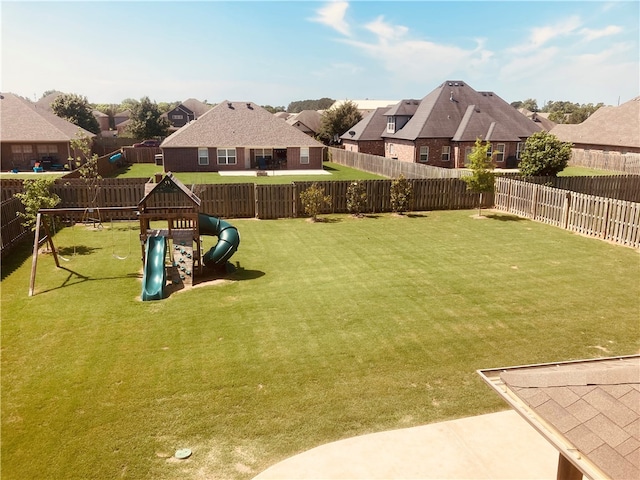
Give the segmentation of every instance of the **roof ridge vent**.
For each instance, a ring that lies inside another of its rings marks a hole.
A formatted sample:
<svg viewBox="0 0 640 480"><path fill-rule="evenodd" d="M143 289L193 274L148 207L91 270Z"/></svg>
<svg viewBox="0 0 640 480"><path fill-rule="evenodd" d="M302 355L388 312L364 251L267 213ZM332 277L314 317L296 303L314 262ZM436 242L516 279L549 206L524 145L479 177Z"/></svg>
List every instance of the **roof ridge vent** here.
<svg viewBox="0 0 640 480"><path fill-rule="evenodd" d="M232 102L228 102L227 104L229 109L234 109Z"/></svg>

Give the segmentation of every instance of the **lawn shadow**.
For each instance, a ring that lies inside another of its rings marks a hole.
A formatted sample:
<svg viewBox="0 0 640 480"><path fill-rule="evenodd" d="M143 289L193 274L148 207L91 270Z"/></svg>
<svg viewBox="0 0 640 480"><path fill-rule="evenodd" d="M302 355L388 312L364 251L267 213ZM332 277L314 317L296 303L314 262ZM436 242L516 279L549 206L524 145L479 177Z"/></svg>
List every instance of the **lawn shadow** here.
<svg viewBox="0 0 640 480"><path fill-rule="evenodd" d="M75 245L77 246L65 247L60 247L56 250L58 255L66 257L77 255L88 255L92 254L96 251L102 249L95 247L91 247L84 245Z"/></svg>
<svg viewBox="0 0 640 480"><path fill-rule="evenodd" d="M59 286L36 291L36 295L50 292L64 288L69 287L89 281L97 281L116 280L124 278L131 278L134 274L128 274L120 276L106 277L97 277L95 278L84 275L66 267L60 265L59 269L64 270L69 274Z"/></svg>
<svg viewBox="0 0 640 480"><path fill-rule="evenodd" d="M313 223L329 223L327 224L343 222L341 221L343 220L339 218L329 217L317 217L315 221L308 219Z"/></svg>
<svg viewBox="0 0 640 480"><path fill-rule="evenodd" d="M423 213L408 213L405 215L409 218L427 218L427 214Z"/></svg>
<svg viewBox="0 0 640 480"><path fill-rule="evenodd" d="M485 217L493 220L504 221L524 221L528 219L521 217L520 217L516 215L506 214L489 214Z"/></svg>
<svg viewBox="0 0 640 480"><path fill-rule="evenodd" d="M20 268L20 266L32 256L33 246L33 241L29 242L25 241L11 248L11 250L3 255L2 260L0 263L1 267L1 279L3 280L12 273Z"/></svg>

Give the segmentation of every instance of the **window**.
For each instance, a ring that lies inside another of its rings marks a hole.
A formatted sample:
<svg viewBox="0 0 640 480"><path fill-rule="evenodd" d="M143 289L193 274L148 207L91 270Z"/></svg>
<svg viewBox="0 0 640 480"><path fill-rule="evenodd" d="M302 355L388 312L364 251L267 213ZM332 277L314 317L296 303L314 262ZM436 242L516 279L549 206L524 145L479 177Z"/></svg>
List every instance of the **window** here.
<svg viewBox="0 0 640 480"><path fill-rule="evenodd" d="M470 159L470 155L471 155L473 151L473 147L465 147L465 151L464 164L465 166L469 166L471 162Z"/></svg>
<svg viewBox="0 0 640 480"><path fill-rule="evenodd" d="M303 164L309 164L310 159L309 158L309 148L307 147L301 147L300 152L300 163Z"/></svg>
<svg viewBox="0 0 640 480"><path fill-rule="evenodd" d="M450 146L443 146L442 148L441 161L445 162L449 162L450 160Z"/></svg>
<svg viewBox="0 0 640 480"><path fill-rule="evenodd" d="M13 162L20 163L26 162L32 159L32 155L33 151L31 145L11 145L12 158Z"/></svg>
<svg viewBox="0 0 640 480"><path fill-rule="evenodd" d="M505 146L505 144L497 144L496 151L496 156L495 161L498 162L503 162L504 160Z"/></svg>
<svg viewBox="0 0 640 480"><path fill-rule="evenodd" d="M218 148L217 154L218 164L223 165L236 165L236 148Z"/></svg>
<svg viewBox="0 0 640 480"><path fill-rule="evenodd" d="M395 117L391 116L388 116L387 119L387 132L390 133L395 133Z"/></svg>
<svg viewBox="0 0 640 480"><path fill-rule="evenodd" d="M488 145L487 154L487 158L490 158L493 154L493 148L492 144L489 143Z"/></svg>
<svg viewBox="0 0 640 480"><path fill-rule="evenodd" d="M394 155L395 153L395 151L394 144L390 144L388 145L389 153L389 154Z"/></svg>
<svg viewBox="0 0 640 480"><path fill-rule="evenodd" d="M420 149L420 154L419 161L422 162L428 162L429 152L429 147L427 146L421 146Z"/></svg>
<svg viewBox="0 0 640 480"><path fill-rule="evenodd" d="M209 165L209 159L208 148L204 147L206 148L198 148L198 165Z"/></svg>
<svg viewBox="0 0 640 480"><path fill-rule="evenodd" d="M48 144L38 144L37 147L37 152L39 157L53 157L58 158L58 150L56 145Z"/></svg>
<svg viewBox="0 0 640 480"><path fill-rule="evenodd" d="M518 142L516 146L516 157L519 161L520 160L522 151L524 151L524 142Z"/></svg>
<svg viewBox="0 0 640 480"><path fill-rule="evenodd" d="M182 120L184 117L184 115L180 114L173 114L172 117L174 120Z"/></svg>

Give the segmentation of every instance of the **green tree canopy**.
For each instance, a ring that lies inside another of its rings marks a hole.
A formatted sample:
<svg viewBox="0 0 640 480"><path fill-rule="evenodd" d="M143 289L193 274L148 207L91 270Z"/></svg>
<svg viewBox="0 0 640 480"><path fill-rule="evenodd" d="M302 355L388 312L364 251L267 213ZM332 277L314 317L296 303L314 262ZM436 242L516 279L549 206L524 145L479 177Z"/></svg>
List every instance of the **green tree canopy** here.
<svg viewBox="0 0 640 480"><path fill-rule="evenodd" d="M537 103L538 102L534 99L529 98L523 101L519 101L513 102L510 105L517 109L524 108L532 112L538 112L539 110Z"/></svg>
<svg viewBox="0 0 640 480"><path fill-rule="evenodd" d="M493 192L495 181L495 175L493 171L494 167L493 160L489 154L490 142L483 143L478 137L469 156L470 165L469 166L472 172L471 176L462 177L462 179L467 185L467 189L475 193L479 193L479 215L481 214L482 200L483 194Z"/></svg>
<svg viewBox="0 0 640 480"><path fill-rule="evenodd" d="M576 124L581 123L597 110L604 105L603 103L593 104L580 104L564 101L550 101L545 104L541 111L549 114L549 119L556 123L563 124Z"/></svg>
<svg viewBox="0 0 640 480"><path fill-rule="evenodd" d="M525 144L525 149L521 155L521 160L519 165L520 173L524 176L557 176L558 173L565 169L572 155L572 144L567 142L560 141L556 136L545 131L541 131L535 133L528 138Z"/></svg>
<svg viewBox="0 0 640 480"><path fill-rule="evenodd" d="M336 101L328 97L324 97L317 100L307 100L297 101L291 102L288 106L286 110L289 113L299 113L305 110L325 110L330 108Z"/></svg>
<svg viewBox="0 0 640 480"><path fill-rule="evenodd" d="M167 118L162 117L162 113L155 102L151 102L150 98L145 96L138 102L131 107L131 121L128 127L128 131L134 138L145 139L167 136L170 124Z"/></svg>
<svg viewBox="0 0 640 480"><path fill-rule="evenodd" d="M333 107L323 113L321 117L321 126L318 135L321 140L327 144L337 143L337 138L356 124L362 119L362 115L359 111L356 104L351 101L347 101L337 107Z"/></svg>
<svg viewBox="0 0 640 480"><path fill-rule="evenodd" d="M51 107L55 114L82 128L95 134L100 133L100 127L97 120L92 112L93 110L86 97L75 94L61 94L52 102Z"/></svg>

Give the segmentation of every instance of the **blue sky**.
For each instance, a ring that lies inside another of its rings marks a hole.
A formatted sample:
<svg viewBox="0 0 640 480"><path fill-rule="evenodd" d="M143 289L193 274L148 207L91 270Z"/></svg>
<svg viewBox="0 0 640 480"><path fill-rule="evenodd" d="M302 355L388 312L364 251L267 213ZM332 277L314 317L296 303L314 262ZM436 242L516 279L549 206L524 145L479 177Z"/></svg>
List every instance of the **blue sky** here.
<svg viewBox="0 0 640 480"><path fill-rule="evenodd" d="M292 101L323 98L396 100L423 97L445 80L462 80L478 91L492 91L508 102L535 98L541 108L549 100L616 105L639 95L640 73L640 2L558 1L445 1L212 1L95 1L1 1L2 68L0 90L36 99L50 89L83 95L92 103L118 103L125 99L147 96L160 103L195 98L213 103L230 100L285 107Z"/></svg>

